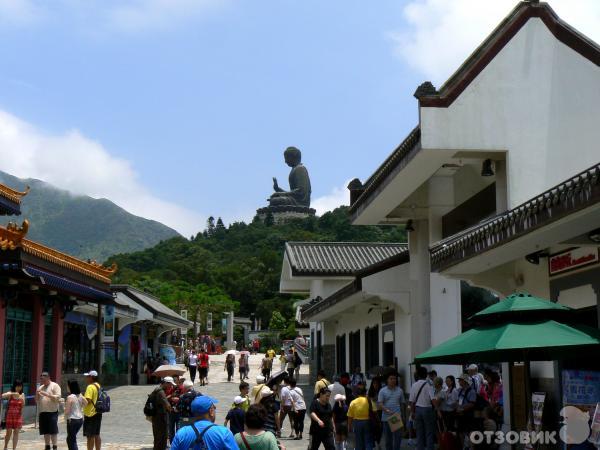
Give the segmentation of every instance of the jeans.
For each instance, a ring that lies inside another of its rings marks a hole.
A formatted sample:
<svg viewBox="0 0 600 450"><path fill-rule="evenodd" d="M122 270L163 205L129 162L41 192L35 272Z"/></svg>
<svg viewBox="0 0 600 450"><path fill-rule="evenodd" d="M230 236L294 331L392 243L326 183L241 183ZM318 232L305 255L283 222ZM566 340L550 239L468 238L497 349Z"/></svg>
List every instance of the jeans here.
<svg viewBox="0 0 600 450"><path fill-rule="evenodd" d="M383 433L385 437L385 450L400 450L401 446L402 436L402 429L397 430L396 432L392 432L388 422L383 420Z"/></svg>
<svg viewBox="0 0 600 450"><path fill-rule="evenodd" d="M353 420L353 429L355 436L355 450L373 450L374 446L374 439L372 434L370 421L368 420Z"/></svg>
<svg viewBox="0 0 600 450"><path fill-rule="evenodd" d="M434 448L436 430L435 421L435 415L432 407L421 407L417 406L415 413L415 425L417 437L417 450L433 450Z"/></svg>
<svg viewBox="0 0 600 450"><path fill-rule="evenodd" d="M67 436L66 440L67 444L69 450L78 450L77 441L77 435L83 424L83 419L69 419L67 422Z"/></svg>
<svg viewBox="0 0 600 450"><path fill-rule="evenodd" d="M197 369L197 366L193 365L191 365L190 367L189 365L190 378L193 384L195 381Z"/></svg>

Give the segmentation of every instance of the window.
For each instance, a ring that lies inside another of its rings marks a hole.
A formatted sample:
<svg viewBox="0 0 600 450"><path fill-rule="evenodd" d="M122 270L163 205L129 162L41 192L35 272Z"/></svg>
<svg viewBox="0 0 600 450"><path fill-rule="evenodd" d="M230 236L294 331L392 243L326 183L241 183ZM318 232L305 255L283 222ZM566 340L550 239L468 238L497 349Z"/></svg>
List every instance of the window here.
<svg viewBox="0 0 600 450"><path fill-rule="evenodd" d="M95 367L96 363L95 359L96 353L93 347L93 340L88 338L86 328L84 325L65 323L64 347L63 354L63 373L83 373L91 367Z"/></svg>
<svg viewBox="0 0 600 450"><path fill-rule="evenodd" d="M375 367L379 365L379 326L377 325L370 328L365 328L365 351L366 363L365 372L369 372L371 368Z"/></svg>
<svg viewBox="0 0 600 450"><path fill-rule="evenodd" d="M346 371L346 333L336 337L336 373L340 374Z"/></svg>
<svg viewBox="0 0 600 450"><path fill-rule="evenodd" d="M31 337L32 312L15 308L8 308L7 314L5 342L4 354L3 379L9 385L5 385L3 391L9 388L13 380L20 379L27 385L31 377L31 350L32 346Z"/></svg>
<svg viewBox="0 0 600 450"><path fill-rule="evenodd" d="M361 359L360 336L360 329L355 332L351 332L349 335L350 353L350 371L354 371L355 368L361 366Z"/></svg>

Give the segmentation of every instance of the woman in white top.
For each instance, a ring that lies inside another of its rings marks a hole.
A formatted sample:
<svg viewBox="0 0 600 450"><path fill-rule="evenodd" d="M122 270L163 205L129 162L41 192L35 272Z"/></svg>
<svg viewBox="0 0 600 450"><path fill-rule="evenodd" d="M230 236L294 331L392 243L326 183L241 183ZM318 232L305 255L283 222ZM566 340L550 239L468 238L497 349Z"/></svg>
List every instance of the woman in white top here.
<svg viewBox="0 0 600 450"><path fill-rule="evenodd" d="M295 440L302 440L302 435L304 428L304 422L306 411L306 404L304 399L304 395L301 388L297 387L297 381L293 378L289 380L289 394L291 398L292 402L292 408L294 415L294 430L296 435Z"/></svg>
<svg viewBox="0 0 600 450"><path fill-rule="evenodd" d="M87 404L87 400L81 395L81 391L78 382L72 379L68 381L68 388L69 394L65 402L65 407L64 411L65 415L65 420L67 424L67 436L66 441L69 450L78 450L77 441L77 435L83 424L83 407Z"/></svg>

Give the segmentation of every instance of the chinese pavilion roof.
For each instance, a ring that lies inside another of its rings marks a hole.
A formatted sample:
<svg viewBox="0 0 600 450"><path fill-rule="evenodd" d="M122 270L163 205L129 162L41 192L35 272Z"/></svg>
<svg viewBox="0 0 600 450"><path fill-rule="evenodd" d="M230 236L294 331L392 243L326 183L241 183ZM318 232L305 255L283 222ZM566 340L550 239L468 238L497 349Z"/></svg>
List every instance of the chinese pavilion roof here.
<svg viewBox="0 0 600 450"><path fill-rule="evenodd" d="M29 190L29 187L23 192L12 189L7 186L0 184L0 215L21 215L20 206L22 197L28 194Z"/></svg>

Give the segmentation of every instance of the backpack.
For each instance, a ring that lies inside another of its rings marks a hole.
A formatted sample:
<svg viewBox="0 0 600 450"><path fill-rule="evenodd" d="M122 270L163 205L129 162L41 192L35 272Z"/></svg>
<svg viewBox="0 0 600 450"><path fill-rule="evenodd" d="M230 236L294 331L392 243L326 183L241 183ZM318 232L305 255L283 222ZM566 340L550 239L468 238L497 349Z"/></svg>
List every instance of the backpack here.
<svg viewBox="0 0 600 450"><path fill-rule="evenodd" d="M110 402L111 404L110 398L106 391L101 387L100 387L98 383L94 383L95 386L98 392L98 395L96 403L94 405L96 412L101 414L110 412Z"/></svg>
<svg viewBox="0 0 600 450"><path fill-rule="evenodd" d="M178 407L181 417L187 417L185 418L193 417L191 410L191 404L196 397L202 395L201 393L194 391L188 391L181 396L179 402Z"/></svg>
<svg viewBox="0 0 600 450"><path fill-rule="evenodd" d="M215 426L215 424L211 424L204 428L204 429L201 433L197 430L196 426L192 424L191 428L195 431L194 432L196 435L196 439L193 444L188 448L191 450L208 450L208 447L205 442L203 438L205 433L211 428Z"/></svg>
<svg viewBox="0 0 600 450"><path fill-rule="evenodd" d="M156 411L155 392L154 390L151 394L149 394L145 404L143 410L144 415L148 417L152 417L156 415Z"/></svg>

